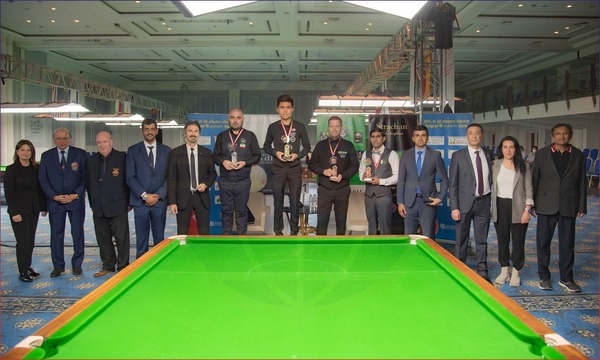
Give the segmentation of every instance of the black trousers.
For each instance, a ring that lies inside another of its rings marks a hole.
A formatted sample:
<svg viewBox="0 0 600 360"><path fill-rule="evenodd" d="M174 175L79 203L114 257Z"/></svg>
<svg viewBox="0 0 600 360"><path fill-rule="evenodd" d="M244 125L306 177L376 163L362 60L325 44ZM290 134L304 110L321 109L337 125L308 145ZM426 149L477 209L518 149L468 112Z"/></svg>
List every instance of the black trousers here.
<svg viewBox="0 0 600 360"><path fill-rule="evenodd" d="M128 219L128 213L114 217L93 217L96 237L99 248L100 256L103 270L114 271L116 267L119 271L126 267L129 263L129 253L130 241ZM113 243L114 238L117 250L115 254L115 246Z"/></svg>
<svg viewBox="0 0 600 360"><path fill-rule="evenodd" d="M178 235L183 235L188 234L189 230L191 216L194 212L196 219L198 234L203 235L208 235L210 230L210 209L204 206L199 193L197 193L190 196L190 199L186 207L182 209L178 209L177 220L177 229Z"/></svg>
<svg viewBox="0 0 600 360"><path fill-rule="evenodd" d="M11 216L11 224L15 235L16 243L16 253L19 272L24 274L31 267L32 257L35 241L35 236L39 217L39 213L33 214L21 214L22 220L21 222L14 222Z"/></svg>
<svg viewBox="0 0 600 360"><path fill-rule="evenodd" d="M482 197L475 199L471 209L465 213L461 213L461 219L457 222L456 229L456 240L455 253L457 258L464 263L466 263L467 255L468 241L470 233L471 222L473 222L473 228L476 251L476 270L479 275L487 275L487 242L490 220L491 195L489 194Z"/></svg>
<svg viewBox="0 0 600 360"><path fill-rule="evenodd" d="M538 273L539 277L544 280L551 278L549 267L551 252L550 250L551 242L556 227L558 224L559 258L560 281L573 281L574 250L575 240L575 230L576 218L562 216L558 213L552 215L546 215L538 214L537 233L537 245Z"/></svg>
<svg viewBox="0 0 600 360"><path fill-rule="evenodd" d="M272 166L273 178L274 215L274 231L276 235L283 232L283 207L286 184L289 191L290 215L290 235L296 235L299 230L299 208L302 180L302 167L299 165L293 167L285 166L280 167L276 166Z"/></svg>
<svg viewBox="0 0 600 360"><path fill-rule="evenodd" d="M328 189L323 186L318 186L317 215L317 224L316 235L327 235L327 231L332 207L333 206L335 215L336 225L336 235L345 235L346 229L346 223L349 201L350 185L340 189L332 190Z"/></svg>
<svg viewBox="0 0 600 360"><path fill-rule="evenodd" d="M502 267L509 266L511 258L514 269L520 270L523 268L525 257L525 240L528 224L512 223L512 199L497 198L497 220L494 224L496 229L498 241L498 261ZM511 237L512 239L512 255L511 257L510 247Z"/></svg>
<svg viewBox="0 0 600 360"><path fill-rule="evenodd" d="M237 233L243 235L247 233L248 214L247 209L251 184L251 179L249 178L233 181L220 177L219 183L221 206L222 230L222 235L231 235L233 226L234 212Z"/></svg>

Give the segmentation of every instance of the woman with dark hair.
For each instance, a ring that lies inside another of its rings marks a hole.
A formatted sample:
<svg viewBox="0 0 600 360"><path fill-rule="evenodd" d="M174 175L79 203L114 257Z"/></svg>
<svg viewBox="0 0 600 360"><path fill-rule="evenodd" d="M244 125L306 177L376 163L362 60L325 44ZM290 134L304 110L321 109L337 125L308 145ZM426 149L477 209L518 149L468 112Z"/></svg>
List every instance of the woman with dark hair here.
<svg viewBox="0 0 600 360"><path fill-rule="evenodd" d="M498 260L501 266L501 274L495 279L494 284L499 287L509 280L511 286L516 287L520 286L520 277L519 273L523 266L525 257L524 252L525 237L530 217L530 212L533 206L533 199L532 178L529 165L524 161L519 143L514 137L506 136L500 142L499 147L500 151L499 159L495 160L492 167L493 185L492 208L492 219L496 229L498 241ZM513 265L512 274L508 273L511 260ZM512 254L509 248L512 237Z"/></svg>
<svg viewBox="0 0 600 360"><path fill-rule="evenodd" d="M40 187L38 177L39 168L35 160L35 148L29 140L20 140L16 146L12 164L7 167L4 177L4 190L12 227L16 238L16 252L19 271L19 280L29 282L41 275L31 267L36 231L40 212L46 217L46 197Z"/></svg>

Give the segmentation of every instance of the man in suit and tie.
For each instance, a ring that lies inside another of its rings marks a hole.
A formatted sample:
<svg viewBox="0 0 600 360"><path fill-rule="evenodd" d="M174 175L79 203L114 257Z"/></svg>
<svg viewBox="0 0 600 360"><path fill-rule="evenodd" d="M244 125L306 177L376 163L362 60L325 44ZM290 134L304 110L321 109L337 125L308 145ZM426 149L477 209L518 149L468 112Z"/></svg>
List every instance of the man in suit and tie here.
<svg viewBox="0 0 600 360"><path fill-rule="evenodd" d="M98 152L88 158L87 169L88 199L93 212L93 222L103 268L92 276L101 277L115 271L115 265L119 272L129 264L129 254L130 240L128 218L129 189L126 183L126 153L113 149L113 141L110 133L101 130L96 137ZM114 238L117 250L116 254L113 242Z"/></svg>
<svg viewBox="0 0 600 360"><path fill-rule="evenodd" d="M416 146L404 152L400 160L397 191L398 211L405 220L405 233L410 234L416 234L419 223L423 235L435 239L435 224L437 212L437 206L442 203L446 195L448 186L448 178L446 168L440 153L426 145L428 141L428 128L422 125L417 125L413 132L412 139ZM437 190L436 181L436 173L440 181L440 191Z"/></svg>
<svg viewBox="0 0 600 360"><path fill-rule="evenodd" d="M533 214L539 216L537 224L537 247L539 286L542 290L552 290L549 267L551 242L555 229L558 224L560 286L572 293L582 292L580 288L574 281L573 273L576 217L582 218L587 212L587 188L585 166L585 157L580 150L569 144L573 133L572 126L568 124L557 124L552 129L553 144L540 149L537 153L534 161L532 178L535 208Z"/></svg>
<svg viewBox="0 0 600 360"><path fill-rule="evenodd" d="M167 187L169 207L172 213L177 215L177 234L187 234L192 213L196 216L198 233L202 235L209 235L209 213L211 201L209 191L216 178L216 172L210 150L197 144L201 131L200 125L195 121L189 121L184 125L185 137L185 144L173 149L170 155Z"/></svg>
<svg viewBox="0 0 600 360"><path fill-rule="evenodd" d="M69 145L72 139L71 133L66 128L59 128L54 131L54 140L56 147L42 153L39 174L40 185L47 198L47 206L51 231L51 254L53 265L53 270L49 276L58 277L65 271L64 250L64 239L66 215L69 216L74 249L74 253L71 262L73 275L81 275L84 256L84 231L83 226L85 218L85 207L84 198L86 186L85 180L86 164L86 154L84 150Z"/></svg>
<svg viewBox="0 0 600 360"><path fill-rule="evenodd" d="M142 121L142 133L144 140L130 147L127 152L126 165L127 184L131 190L129 205L133 206L135 223L136 239L136 259L148 251L150 231L151 228L154 246L164 239L167 203L167 176L168 162L171 150L168 146L159 143L156 139L158 132L157 122L150 117Z"/></svg>
<svg viewBox="0 0 600 360"><path fill-rule="evenodd" d="M365 206L369 229L369 235L376 235L379 227L379 235L392 235L392 186L396 184L398 179L398 156L396 152L383 146L386 138L383 129L375 127L370 132L370 136L371 148L362 154L361 161L359 167L359 178L366 183L365 190Z"/></svg>
<svg viewBox="0 0 600 360"><path fill-rule="evenodd" d="M487 240L490 222L491 190L492 179L491 175L492 155L481 147L483 136L483 129L481 125L473 123L466 128L466 135L469 146L453 153L451 161L449 177L449 186L450 206L453 220L457 222L456 229L456 249L455 254L461 262L466 263L468 242L471 224L472 221L476 248L476 272L489 282L487 262Z"/></svg>

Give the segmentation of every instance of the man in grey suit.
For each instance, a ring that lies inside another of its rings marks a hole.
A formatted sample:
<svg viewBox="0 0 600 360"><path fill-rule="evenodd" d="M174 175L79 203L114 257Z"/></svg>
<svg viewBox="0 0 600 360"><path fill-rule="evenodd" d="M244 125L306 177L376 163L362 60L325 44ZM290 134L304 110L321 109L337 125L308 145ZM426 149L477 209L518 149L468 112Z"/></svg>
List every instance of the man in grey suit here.
<svg viewBox="0 0 600 360"><path fill-rule="evenodd" d="M152 228L153 242L155 246L164 239L167 204L167 169L171 149L167 146L160 143L156 140L158 129L156 120L149 118L142 121L142 133L144 140L128 148L126 162L127 184L131 190L129 203L134 209L134 213L136 236L136 259L148 251L150 231Z"/></svg>
<svg viewBox="0 0 600 360"><path fill-rule="evenodd" d="M456 231L456 246L455 255L466 264L468 241L471 224L473 222L474 235L476 247L476 272L489 282L487 263L487 242L490 220L492 173L491 169L492 159L491 153L484 150L481 146L483 138L483 129L481 125L473 123L467 127L466 134L468 146L453 153L450 166L449 183L450 206L453 220L457 222Z"/></svg>
<svg viewBox="0 0 600 360"><path fill-rule="evenodd" d="M448 178L446 169L440 153L426 145L428 141L428 128L422 125L417 125L413 132L412 139L416 146L404 152L400 160L397 192L398 210L400 214L405 220L405 234L416 234L419 223L423 235L435 239L435 224L437 212L437 206L442 203L446 195L448 186ZM437 190L436 181L436 173L440 181L440 191Z"/></svg>
<svg viewBox="0 0 600 360"><path fill-rule="evenodd" d="M557 124L552 129L553 145L542 148L537 152L533 167L533 189L535 206L534 211L539 217L537 225L537 242L538 274L540 278L539 287L544 290L552 290L549 267L551 242L557 223L558 225L560 285L569 292L574 293L582 291L574 281L573 274L576 217L582 218L587 213L587 188L585 168L585 157L580 150L569 144L573 132L570 124Z"/></svg>

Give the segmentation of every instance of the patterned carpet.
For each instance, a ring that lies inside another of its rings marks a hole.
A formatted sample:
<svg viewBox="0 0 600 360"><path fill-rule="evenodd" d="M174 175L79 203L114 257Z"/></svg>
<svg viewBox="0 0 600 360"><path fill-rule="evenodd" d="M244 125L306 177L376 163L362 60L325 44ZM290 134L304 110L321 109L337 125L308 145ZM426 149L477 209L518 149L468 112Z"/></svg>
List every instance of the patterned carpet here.
<svg viewBox="0 0 600 360"><path fill-rule="evenodd" d="M81 276L73 276L69 267L62 276L53 279L48 276L52 269L49 245L49 227L47 218L41 218L38 229L36 247L32 266L42 273L42 277L29 284L19 281L14 247L15 242L5 206L0 206L1 234L1 298L2 326L0 355L4 353L104 282L110 275L103 278L95 278L91 275L101 268L90 212L88 208L85 226L86 236L86 255ZM575 278L584 291L580 294L569 294L558 286L557 239L553 240L551 269L554 289L551 293L538 289L537 266L535 246L535 218L531 223L527 233L525 266L522 272L522 286L514 289L506 284L501 290L534 315L569 341L591 359L599 359L599 299L598 295L599 247L598 215L599 211L599 197L588 196L588 215L577 221L577 236L575 270ZM499 272L495 231L492 223L490 229L488 258L490 267L490 278L495 278ZM176 234L175 217L168 214L166 235ZM135 259L135 234L133 230L133 212L130 218L132 238L131 261ZM70 259L72 247L65 247L65 259ZM448 250L453 251L453 246L444 245ZM474 267L470 255L468 265ZM71 240L68 236L64 244L69 244Z"/></svg>

